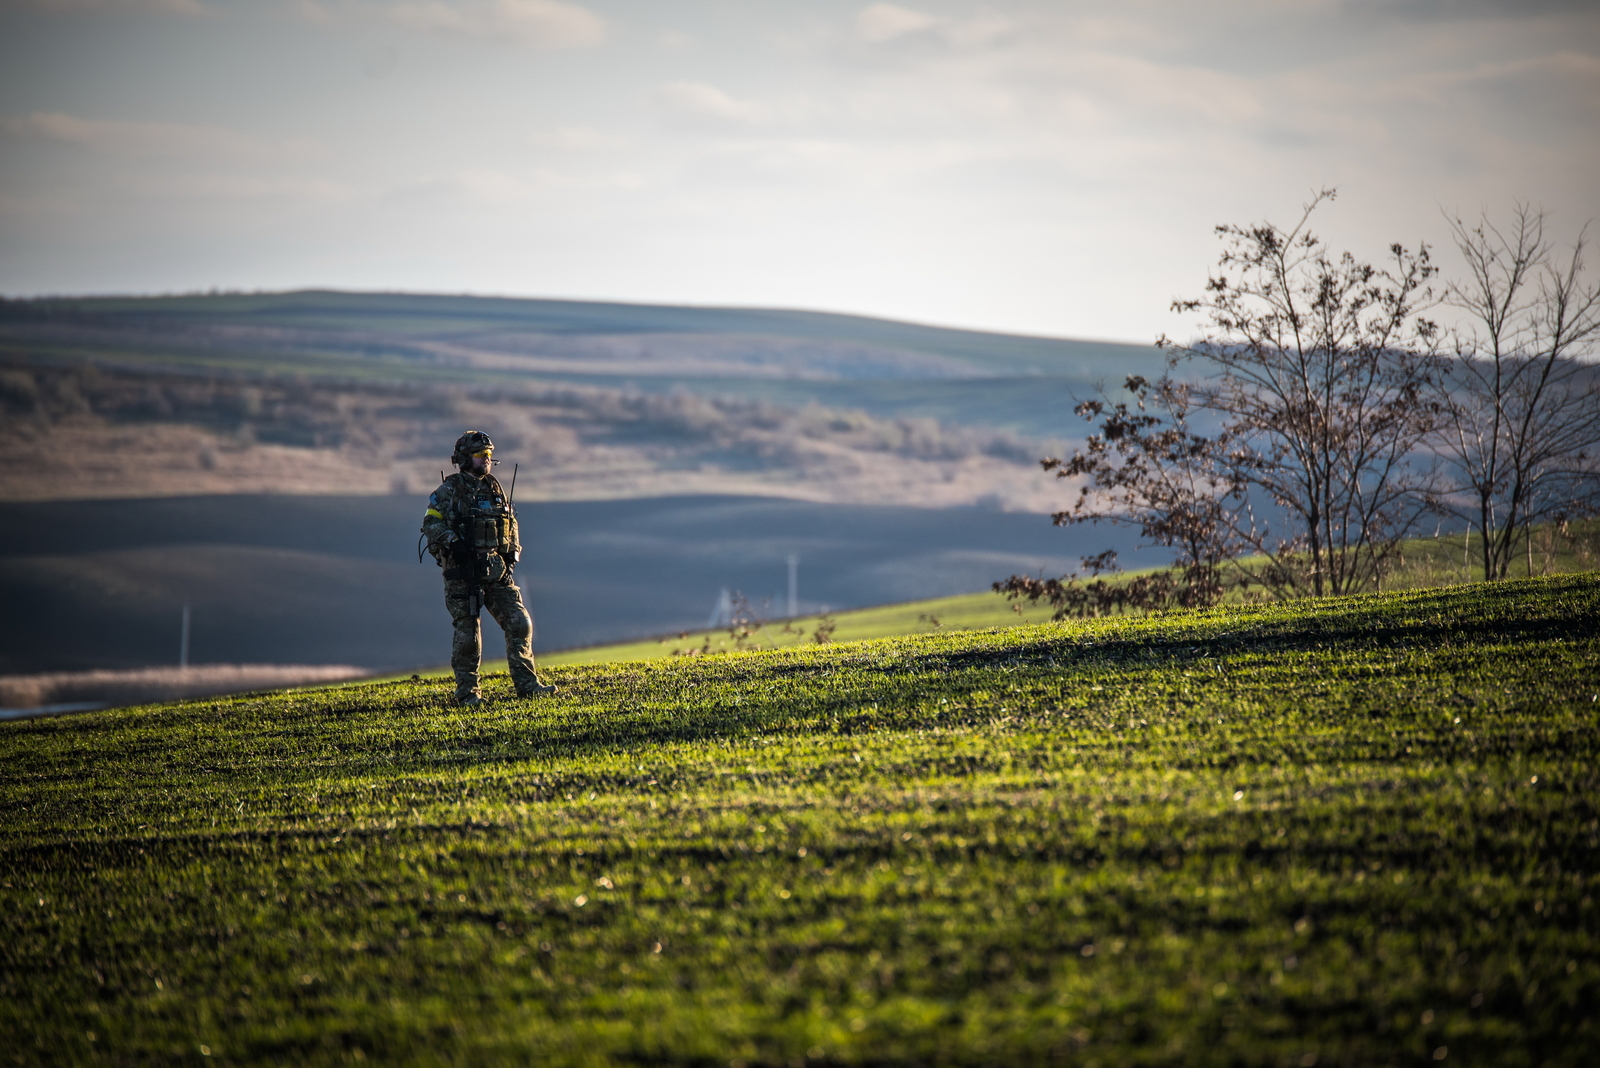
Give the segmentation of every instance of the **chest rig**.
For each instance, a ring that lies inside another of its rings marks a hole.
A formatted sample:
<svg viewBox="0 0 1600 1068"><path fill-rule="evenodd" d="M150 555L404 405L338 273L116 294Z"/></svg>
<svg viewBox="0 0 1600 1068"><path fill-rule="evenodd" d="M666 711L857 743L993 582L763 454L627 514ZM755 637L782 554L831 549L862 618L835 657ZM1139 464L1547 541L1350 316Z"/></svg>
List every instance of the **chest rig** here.
<svg viewBox="0 0 1600 1068"><path fill-rule="evenodd" d="M458 537L465 539L476 554L510 554L514 548L512 511L497 479L491 475L476 481L460 475L459 489L463 491L457 497L457 513L452 524Z"/></svg>

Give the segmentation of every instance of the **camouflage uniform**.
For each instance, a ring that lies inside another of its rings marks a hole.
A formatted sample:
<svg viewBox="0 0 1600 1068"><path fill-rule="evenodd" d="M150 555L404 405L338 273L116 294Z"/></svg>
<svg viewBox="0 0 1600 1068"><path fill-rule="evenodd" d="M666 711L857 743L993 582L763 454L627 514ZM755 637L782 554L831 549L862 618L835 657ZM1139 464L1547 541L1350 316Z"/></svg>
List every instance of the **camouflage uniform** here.
<svg viewBox="0 0 1600 1068"><path fill-rule="evenodd" d="M446 605L453 621L451 665L456 679L455 700L470 704L480 698L479 677L481 653L479 609L486 608L505 633L510 674L521 697L543 692L532 653L533 623L511 574L521 552L516 515L498 480L491 473L479 477L463 472L450 475L430 497L421 528L430 552L444 569Z"/></svg>

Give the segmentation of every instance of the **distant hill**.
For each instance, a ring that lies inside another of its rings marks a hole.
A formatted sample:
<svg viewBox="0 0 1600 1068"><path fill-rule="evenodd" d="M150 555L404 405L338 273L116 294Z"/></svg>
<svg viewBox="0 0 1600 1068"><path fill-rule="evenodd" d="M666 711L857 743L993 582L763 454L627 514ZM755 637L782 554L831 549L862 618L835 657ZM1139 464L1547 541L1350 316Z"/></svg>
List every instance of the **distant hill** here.
<svg viewBox="0 0 1600 1068"><path fill-rule="evenodd" d="M951 329L855 315L780 309L668 306L609 302L310 290L279 293L198 295L158 297L45 298L0 303L0 327L10 334L48 327L123 331L130 346L152 341L152 335L207 337L206 329L252 327L267 331L286 331L370 358L398 355L425 358L427 342L503 342L508 335L568 340L581 337L695 336L768 342L780 339L830 345L854 345L941 358L956 363L969 374L996 377L1035 375L1087 378L1159 366L1159 356L1151 346ZM274 346L283 339L260 333L253 341ZM253 339L242 335L234 339L245 346ZM339 345L361 339L368 345ZM380 336L390 344L371 345Z"/></svg>
<svg viewBox="0 0 1600 1068"><path fill-rule="evenodd" d="M858 316L770 309L700 308L572 301L306 291L289 293L0 300L0 500L260 493L424 493L462 428L479 425L501 442L503 459L540 473L527 492L546 499L593 499L685 493L760 493L818 501L912 504L927 507L998 501L1008 508L1048 512L1061 493L1034 465L1084 433L1072 407L1101 384L1160 371L1161 357L1154 347L955 330ZM42 434L70 435L79 448L47 478L28 459Z"/></svg>
<svg viewBox="0 0 1600 1068"><path fill-rule="evenodd" d="M237 496L0 504L0 635L0 674L143 667L176 662L182 605L193 605L193 663L353 664L373 668L411 668L447 660L450 630L436 565L416 561L417 537L425 497ZM704 627L723 587L744 593L763 615L773 619L784 611L788 553L799 554L799 610L839 609L980 590L1014 572L1060 574L1084 556L1126 539L1111 530L1053 528L1046 517L968 508L941 509L823 504L758 497L701 496L530 504L520 508L525 556L517 574L537 620L539 650L592 645ZM1127 549L1128 566L1164 562L1166 551ZM487 623L489 656L501 656L498 628Z"/></svg>
<svg viewBox="0 0 1600 1068"><path fill-rule="evenodd" d="M288 293L0 300L0 600L15 608L1 628L0 671L136 667L170 660L180 606L194 605L196 660L405 666L439 660L447 645L436 574L414 562L415 524L458 433L471 426L492 433L506 474L518 463L529 556L521 571L541 618L541 649L613 641L703 625L722 585L765 599L783 586L785 555L800 552L807 609L849 607L980 589L1014 571L1067 571L1078 556L1114 546L1132 563L1135 547L1115 531L1056 531L1043 516L1071 494L1036 465L1082 431L1071 405L1098 382L1156 370L1161 358L1151 347L967 331L820 312L446 296L305 291ZM38 463L40 441L71 442L48 466ZM94 644L75 640L85 617L99 620Z"/></svg>

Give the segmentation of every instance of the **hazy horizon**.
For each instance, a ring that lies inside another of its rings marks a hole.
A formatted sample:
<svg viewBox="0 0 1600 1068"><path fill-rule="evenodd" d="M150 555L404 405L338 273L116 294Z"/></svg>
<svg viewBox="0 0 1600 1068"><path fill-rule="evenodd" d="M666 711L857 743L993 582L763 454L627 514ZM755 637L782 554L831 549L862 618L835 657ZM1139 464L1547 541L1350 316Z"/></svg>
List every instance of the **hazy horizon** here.
<svg viewBox="0 0 1600 1068"><path fill-rule="evenodd" d="M772 304L741 304L677 301L630 300L604 297L569 297L526 294L464 291L452 292L390 288L363 289L354 287L306 286L283 288L224 288L213 286L192 289L155 292L119 291L114 290L73 292L0 293L0 300L24 301L79 300L152 300L223 296L265 296L323 292L362 296L433 297L629 306L645 308L678 308L703 311L778 312L874 319L920 327L1051 340L1080 341L1121 345L1143 343L1124 339L1034 333L986 328L816 307L787 306Z"/></svg>

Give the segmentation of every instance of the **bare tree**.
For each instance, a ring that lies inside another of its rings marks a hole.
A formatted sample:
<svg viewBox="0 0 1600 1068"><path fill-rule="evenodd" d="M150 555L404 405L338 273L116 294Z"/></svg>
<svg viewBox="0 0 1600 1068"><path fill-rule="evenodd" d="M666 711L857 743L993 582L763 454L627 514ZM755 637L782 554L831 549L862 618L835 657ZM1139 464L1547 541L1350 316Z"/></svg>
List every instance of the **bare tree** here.
<svg viewBox="0 0 1600 1068"><path fill-rule="evenodd" d="M1468 315L1471 324L1457 333L1457 359L1451 362L1444 395L1445 418L1435 441L1456 480L1434 503L1476 529L1485 579L1506 579L1519 544L1530 545L1533 525L1595 513L1600 495L1600 378L1591 359L1600 335L1600 282L1587 281L1583 257L1586 229L1559 260L1545 233L1545 215L1521 204L1504 230L1483 216L1471 227L1456 216L1449 221L1467 269L1463 282L1449 286L1447 300Z"/></svg>
<svg viewBox="0 0 1600 1068"><path fill-rule="evenodd" d="M1011 596L1051 602L1061 615L1215 603L1229 586L1263 586L1279 595L1353 593L1376 584L1427 502L1428 472L1419 462L1418 443L1436 426L1440 405L1434 394L1443 372L1436 324L1421 315L1434 300L1429 283L1435 272L1425 245L1414 253L1393 244L1388 265L1379 268L1333 252L1307 228L1312 211L1335 194L1327 189L1315 195L1288 231L1269 223L1217 227L1225 247L1203 298L1174 302L1174 310L1207 317L1199 339L1185 346L1160 338L1169 356L1168 373L1158 382L1129 378L1130 401L1091 400L1077 405L1077 414L1101 425L1071 459L1040 461L1060 477L1084 479L1073 507L1055 514L1055 523L1109 522L1136 527L1148 543L1177 549L1174 571L1122 588L1103 582L1014 576L994 587ZM1084 561L1097 575L1104 562Z"/></svg>
<svg viewBox="0 0 1600 1068"><path fill-rule="evenodd" d="M1104 397L1079 403L1074 412L1085 419L1101 419L1100 427L1068 461L1045 459L1040 465L1063 479L1086 477L1071 508L1053 514L1056 525L1102 521L1135 526L1149 543L1178 549L1177 565L1215 570L1242 547L1227 521L1228 497L1239 498L1245 487L1225 461L1233 437L1227 429L1214 436L1200 435L1191 427L1191 386L1166 378L1153 384L1140 376L1130 376L1123 385L1133 400L1112 403Z"/></svg>
<svg viewBox="0 0 1600 1068"><path fill-rule="evenodd" d="M1091 581L1080 581L1076 574L1050 579L1014 575L993 587L1015 599L1044 600L1056 609L1056 618L1096 616L1136 609L1207 606L1219 600L1225 589L1222 565L1243 547L1229 520L1229 498L1241 498L1244 488L1222 461L1229 443L1229 435L1205 436L1190 428L1190 386L1167 379L1152 383L1140 376L1130 376L1123 386L1132 399L1113 402L1107 395L1077 404L1075 413L1088 421L1100 420L1098 430L1068 459L1045 458L1040 465L1063 479L1082 479L1073 506L1052 515L1055 525L1102 522L1136 528L1146 543L1176 549L1173 569L1115 584L1097 576L1116 569L1114 550L1082 560Z"/></svg>
<svg viewBox="0 0 1600 1068"><path fill-rule="evenodd" d="M1286 231L1270 223L1216 228L1226 245L1203 298L1173 302L1174 311L1205 314L1200 340L1181 346L1164 337L1157 342L1171 354L1171 369L1192 361L1199 373L1189 390L1193 409L1219 420L1228 443L1223 463L1229 484L1243 488L1229 522L1236 538L1265 561L1255 579L1281 593L1347 594L1375 585L1419 512L1425 474L1416 466L1416 447L1436 420L1435 386L1442 372L1437 325L1421 315L1434 300L1429 281L1436 272L1425 244L1414 253L1393 244L1385 267L1359 262L1349 253L1336 255L1307 228L1312 211L1335 193L1326 189L1314 196L1295 225Z"/></svg>

